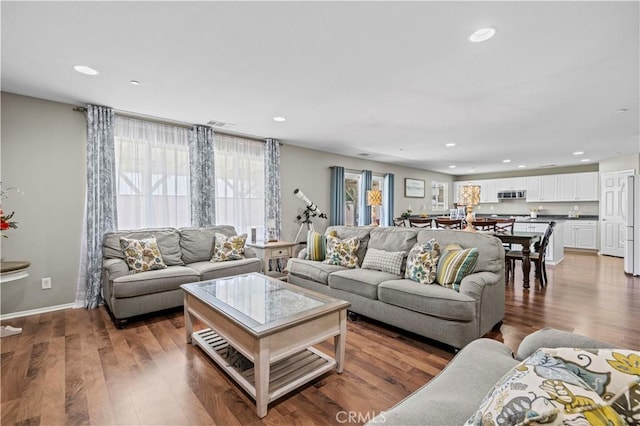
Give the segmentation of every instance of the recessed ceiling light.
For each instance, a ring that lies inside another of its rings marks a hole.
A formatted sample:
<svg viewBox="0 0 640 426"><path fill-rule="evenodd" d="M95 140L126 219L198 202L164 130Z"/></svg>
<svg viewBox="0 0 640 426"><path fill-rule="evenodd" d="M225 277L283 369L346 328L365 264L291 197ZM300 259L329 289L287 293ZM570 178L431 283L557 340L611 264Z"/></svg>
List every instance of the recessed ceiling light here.
<svg viewBox="0 0 640 426"><path fill-rule="evenodd" d="M88 66L80 65L76 65L72 68L74 68L74 70L80 73L87 75L94 76L99 74L99 71L96 70Z"/></svg>
<svg viewBox="0 0 640 426"><path fill-rule="evenodd" d="M140 84L140 82L136 80L130 80L130 84L134 85L135 86L139 86Z"/></svg>
<svg viewBox="0 0 640 426"><path fill-rule="evenodd" d="M469 173L472 173L476 170L473 169L468 170Z"/></svg>
<svg viewBox="0 0 640 426"><path fill-rule="evenodd" d="M577 152L573 152L573 155L577 156L582 155L585 153L582 151L575 151Z"/></svg>
<svg viewBox="0 0 640 426"><path fill-rule="evenodd" d="M444 145L447 147L453 147L457 144L453 143L448 143Z"/></svg>
<svg viewBox="0 0 640 426"><path fill-rule="evenodd" d="M509 159L505 159L501 162L505 163L509 163L512 161Z"/></svg>
<svg viewBox="0 0 640 426"><path fill-rule="evenodd" d="M628 109L624 108L622 108L617 110L616 109L616 113L624 113L628 111Z"/></svg>
<svg viewBox="0 0 640 426"><path fill-rule="evenodd" d="M526 168L526 165L520 164L522 165L518 165L518 168Z"/></svg>
<svg viewBox="0 0 640 426"><path fill-rule="evenodd" d="M579 161L584 162L589 162L592 160L588 159L582 159Z"/></svg>
<svg viewBox="0 0 640 426"><path fill-rule="evenodd" d="M281 116L275 116L277 117L273 117L273 120L277 122L282 122L286 121L286 118Z"/></svg>
<svg viewBox="0 0 640 426"><path fill-rule="evenodd" d="M469 37L469 41L474 42L482 42L488 40L494 36L496 32L494 28L484 28L476 31L472 34Z"/></svg>
<svg viewBox="0 0 640 426"><path fill-rule="evenodd" d="M449 168L452 169L456 168L456 165L450 165Z"/></svg>

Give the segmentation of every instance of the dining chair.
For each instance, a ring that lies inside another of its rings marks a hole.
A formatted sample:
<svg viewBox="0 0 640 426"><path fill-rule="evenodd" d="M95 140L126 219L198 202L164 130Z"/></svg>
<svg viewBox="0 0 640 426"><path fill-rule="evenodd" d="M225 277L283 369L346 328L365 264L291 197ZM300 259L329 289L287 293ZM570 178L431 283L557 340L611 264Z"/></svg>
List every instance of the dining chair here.
<svg viewBox="0 0 640 426"><path fill-rule="evenodd" d="M435 218L435 220L436 228L445 229L462 229L463 227L463 219L457 219L443 218L437 217L439 218Z"/></svg>
<svg viewBox="0 0 640 426"><path fill-rule="evenodd" d="M406 226L405 219L401 217L395 217L397 218L393 218L394 227L395 226L404 227Z"/></svg>
<svg viewBox="0 0 640 426"><path fill-rule="evenodd" d="M516 218L496 218L495 232L501 234L509 234L513 235L514 231L515 224Z"/></svg>
<svg viewBox="0 0 640 426"><path fill-rule="evenodd" d="M410 218L409 221L410 227L432 228L432 219L430 218Z"/></svg>
<svg viewBox="0 0 640 426"><path fill-rule="evenodd" d="M529 256L531 261L535 266L535 275L540 281L541 287L545 287L546 283L548 282L545 259L546 255L546 251L549 241L556 223L555 221L551 221L544 235L539 244L536 244L535 251L531 252ZM515 264L516 260L523 261L523 255L521 250L510 250L505 255L505 260L510 263L509 269L515 276Z"/></svg>
<svg viewBox="0 0 640 426"><path fill-rule="evenodd" d="M473 226L477 229L475 230L484 231L494 231L495 233L497 221L494 219L480 218L473 221Z"/></svg>

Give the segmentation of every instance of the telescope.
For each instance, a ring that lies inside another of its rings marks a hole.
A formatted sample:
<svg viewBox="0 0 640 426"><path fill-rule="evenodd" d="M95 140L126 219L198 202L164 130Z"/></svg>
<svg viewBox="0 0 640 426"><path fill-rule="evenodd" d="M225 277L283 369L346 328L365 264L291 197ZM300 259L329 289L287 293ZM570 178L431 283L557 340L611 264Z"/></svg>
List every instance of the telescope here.
<svg viewBox="0 0 640 426"><path fill-rule="evenodd" d="M307 209L311 212L313 213L312 216L316 216L316 215L322 218L326 218L326 215L320 211L318 207L304 195L302 191L298 189L294 189L294 195L301 200L306 203Z"/></svg>

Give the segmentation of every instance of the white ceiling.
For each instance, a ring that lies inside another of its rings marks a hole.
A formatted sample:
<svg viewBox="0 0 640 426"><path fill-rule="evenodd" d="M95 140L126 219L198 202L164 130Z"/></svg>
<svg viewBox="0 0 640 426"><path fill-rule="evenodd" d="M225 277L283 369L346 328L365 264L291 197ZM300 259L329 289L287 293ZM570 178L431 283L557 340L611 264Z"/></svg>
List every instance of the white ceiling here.
<svg viewBox="0 0 640 426"><path fill-rule="evenodd" d="M522 164L530 168L578 165L581 157L593 162L640 151L639 120L639 2L115 2L2 2L2 91L81 105L89 103L107 105L119 110L192 123L204 123L213 120L237 124L228 130L261 137L274 137L282 142L352 156L367 152L369 159L452 174L512 171ZM484 43L471 43L466 39L474 30L489 26L497 28L496 37ZM73 65L88 65L101 72L93 78L73 71ZM271 120L278 115L288 118L283 124ZM133 79L142 82L137 88L128 82ZM582 157L572 155L573 151L585 151ZM457 147L444 147L452 141Z"/></svg>

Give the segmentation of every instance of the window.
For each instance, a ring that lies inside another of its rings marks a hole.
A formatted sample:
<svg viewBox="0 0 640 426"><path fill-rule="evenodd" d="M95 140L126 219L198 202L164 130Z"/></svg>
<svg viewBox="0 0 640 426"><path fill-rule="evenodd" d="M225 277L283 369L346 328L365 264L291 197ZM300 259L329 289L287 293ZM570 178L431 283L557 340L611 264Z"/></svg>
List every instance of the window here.
<svg viewBox="0 0 640 426"><path fill-rule="evenodd" d="M432 211L436 212L441 211L447 211L447 189L448 185L447 183L432 181L432 203L431 207Z"/></svg>
<svg viewBox="0 0 640 426"><path fill-rule="evenodd" d="M360 199L360 186L361 177L360 173L357 173L345 171L345 215L344 214L345 221L345 225L357 226L360 213L359 201Z"/></svg>
<svg viewBox="0 0 640 426"><path fill-rule="evenodd" d="M119 229L136 229L156 227L182 227L191 225L190 204L189 150L188 145L189 131L185 128L116 116L114 131L115 140L117 208Z"/></svg>
<svg viewBox="0 0 640 426"><path fill-rule="evenodd" d="M216 210L216 223L233 225L238 233L249 233L252 227L258 228L257 235L263 235L265 220L265 195L264 162L265 151L263 142L224 134L216 134L215 139Z"/></svg>

